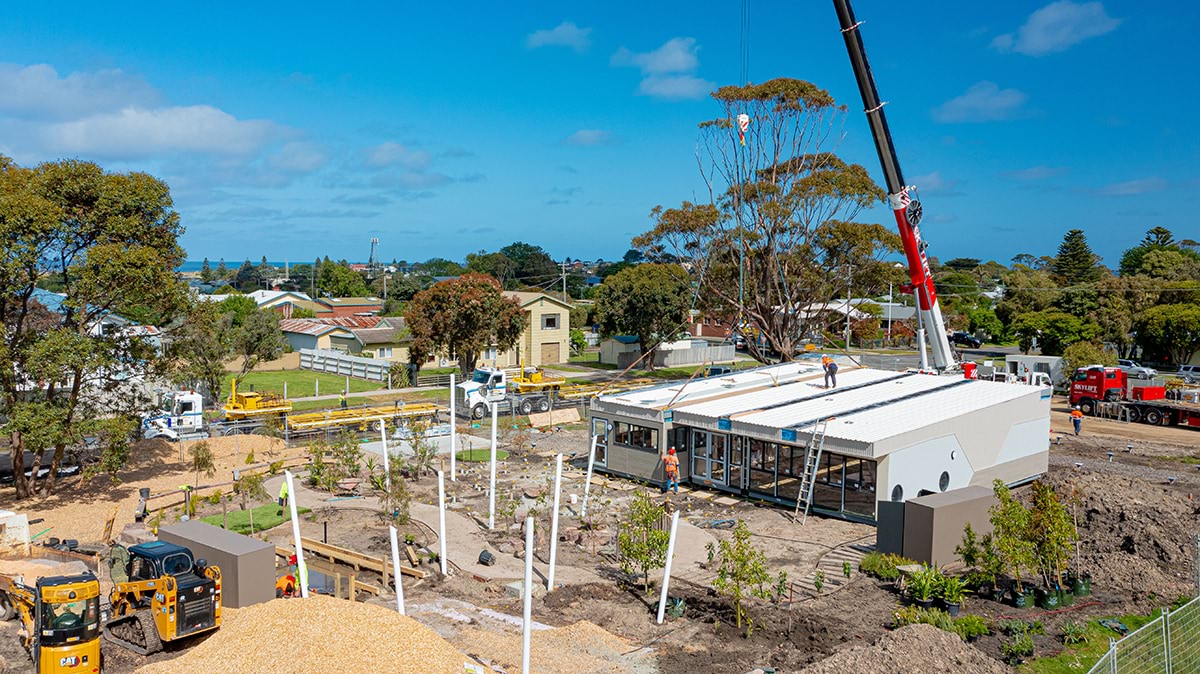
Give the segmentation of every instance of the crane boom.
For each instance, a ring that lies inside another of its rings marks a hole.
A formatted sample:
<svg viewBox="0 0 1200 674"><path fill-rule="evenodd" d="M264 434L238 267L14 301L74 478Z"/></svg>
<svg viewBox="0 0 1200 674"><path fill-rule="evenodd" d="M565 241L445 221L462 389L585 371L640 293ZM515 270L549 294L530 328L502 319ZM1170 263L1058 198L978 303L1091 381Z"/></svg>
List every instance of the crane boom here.
<svg viewBox="0 0 1200 674"><path fill-rule="evenodd" d="M884 173L889 203L896 219L906 258L911 285L917 299L918 310L924 326L929 330L935 368L941 371L957 367L937 298L936 290L925 253L926 244L922 241L918 227L922 214L920 202L909 194L910 187L905 185L885 115L868 61L859 28L861 24L856 20L849 0L834 0L843 36L864 105L864 109Z"/></svg>

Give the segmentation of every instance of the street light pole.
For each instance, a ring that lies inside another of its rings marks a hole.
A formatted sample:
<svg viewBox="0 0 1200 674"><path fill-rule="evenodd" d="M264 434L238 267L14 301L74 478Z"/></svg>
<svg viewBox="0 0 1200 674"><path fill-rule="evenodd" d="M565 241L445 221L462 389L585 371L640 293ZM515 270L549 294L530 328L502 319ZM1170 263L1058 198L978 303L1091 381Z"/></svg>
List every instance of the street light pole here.
<svg viewBox="0 0 1200 674"><path fill-rule="evenodd" d="M845 335L845 346L847 350L850 348L850 339L851 333L850 322L852 283L853 265L847 265L848 275L847 296L845 314L846 312Z"/></svg>
<svg viewBox="0 0 1200 674"><path fill-rule="evenodd" d="M894 302L893 289L893 283L889 282L888 306L887 319L888 324L887 329L887 339L889 343L891 338L892 320L892 306Z"/></svg>

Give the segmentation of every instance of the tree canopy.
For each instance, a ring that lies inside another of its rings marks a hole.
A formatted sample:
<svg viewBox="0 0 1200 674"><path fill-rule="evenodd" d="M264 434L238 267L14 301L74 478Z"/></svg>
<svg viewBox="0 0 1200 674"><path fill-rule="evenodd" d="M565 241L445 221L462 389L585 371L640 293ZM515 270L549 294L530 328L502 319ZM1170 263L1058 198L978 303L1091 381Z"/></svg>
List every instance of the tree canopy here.
<svg viewBox="0 0 1200 674"><path fill-rule="evenodd" d="M361 274L351 269L347 265L326 262L320 265L320 269L318 273L317 286L321 292L331 297L363 297L369 293L365 280Z"/></svg>
<svg viewBox="0 0 1200 674"><path fill-rule="evenodd" d="M595 295L597 318L602 336L637 335L643 353L652 352L661 342L675 339L685 325L692 297L688 274L680 265L644 263L626 269L608 278L597 290ZM652 368L653 362L651 358L646 365Z"/></svg>
<svg viewBox="0 0 1200 674"><path fill-rule="evenodd" d="M438 283L415 295L405 309L405 319L413 338L409 348L411 363L420 365L433 355L441 353L457 359L463 376L473 372L481 351L492 345L503 351L513 348L526 326L526 317L518 300L504 296L499 282L492 277L476 273L468 273L456 278Z"/></svg>
<svg viewBox="0 0 1200 674"><path fill-rule="evenodd" d="M1082 229L1072 229L1065 234L1052 265L1053 272L1064 281L1065 285L1074 285L1096 281L1102 276L1103 270L1098 264L1098 257L1090 248Z"/></svg>

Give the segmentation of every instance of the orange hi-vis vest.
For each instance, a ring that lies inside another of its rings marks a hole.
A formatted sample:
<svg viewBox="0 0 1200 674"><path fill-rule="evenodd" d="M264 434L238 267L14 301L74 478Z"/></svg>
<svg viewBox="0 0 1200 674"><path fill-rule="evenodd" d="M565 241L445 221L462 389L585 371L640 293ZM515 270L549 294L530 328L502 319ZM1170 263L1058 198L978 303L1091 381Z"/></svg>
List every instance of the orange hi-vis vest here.
<svg viewBox="0 0 1200 674"><path fill-rule="evenodd" d="M666 473L670 476L674 476L678 474L679 461L677 456L668 454L664 459L666 469Z"/></svg>

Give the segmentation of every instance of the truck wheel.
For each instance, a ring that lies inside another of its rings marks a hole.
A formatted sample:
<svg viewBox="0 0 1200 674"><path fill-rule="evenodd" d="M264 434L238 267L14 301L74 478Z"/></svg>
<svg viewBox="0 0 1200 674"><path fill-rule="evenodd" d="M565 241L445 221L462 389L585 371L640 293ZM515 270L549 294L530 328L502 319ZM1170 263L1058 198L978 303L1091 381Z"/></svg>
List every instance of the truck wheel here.
<svg viewBox="0 0 1200 674"><path fill-rule="evenodd" d="M1091 416L1095 414L1095 401L1088 399L1084 399L1079 402L1078 405L1082 413L1086 415Z"/></svg>
<svg viewBox="0 0 1200 674"><path fill-rule="evenodd" d="M1139 408L1135 407L1126 407L1126 413L1128 417L1128 421L1135 423L1141 420L1142 412Z"/></svg>
<svg viewBox="0 0 1200 674"><path fill-rule="evenodd" d="M487 412L487 407L482 404L477 404L472 410L472 419L483 419Z"/></svg>
<svg viewBox="0 0 1200 674"><path fill-rule="evenodd" d="M521 413L525 415L530 414L533 410L533 402L528 399L521 401L519 408Z"/></svg>
<svg viewBox="0 0 1200 674"><path fill-rule="evenodd" d="M550 408L550 401L546 398L542 398L537 401L537 408L539 412L547 412Z"/></svg>
<svg viewBox="0 0 1200 674"><path fill-rule="evenodd" d="M375 432L380 432L384 430L384 420L377 420L371 424L371 430Z"/></svg>
<svg viewBox="0 0 1200 674"><path fill-rule="evenodd" d="M0 593L0 620L7 621L12 619L16 616L16 611L11 600L6 593Z"/></svg>
<svg viewBox="0 0 1200 674"><path fill-rule="evenodd" d="M1147 409L1143 417L1144 422L1151 425L1161 425L1163 418L1162 412L1156 409Z"/></svg>

